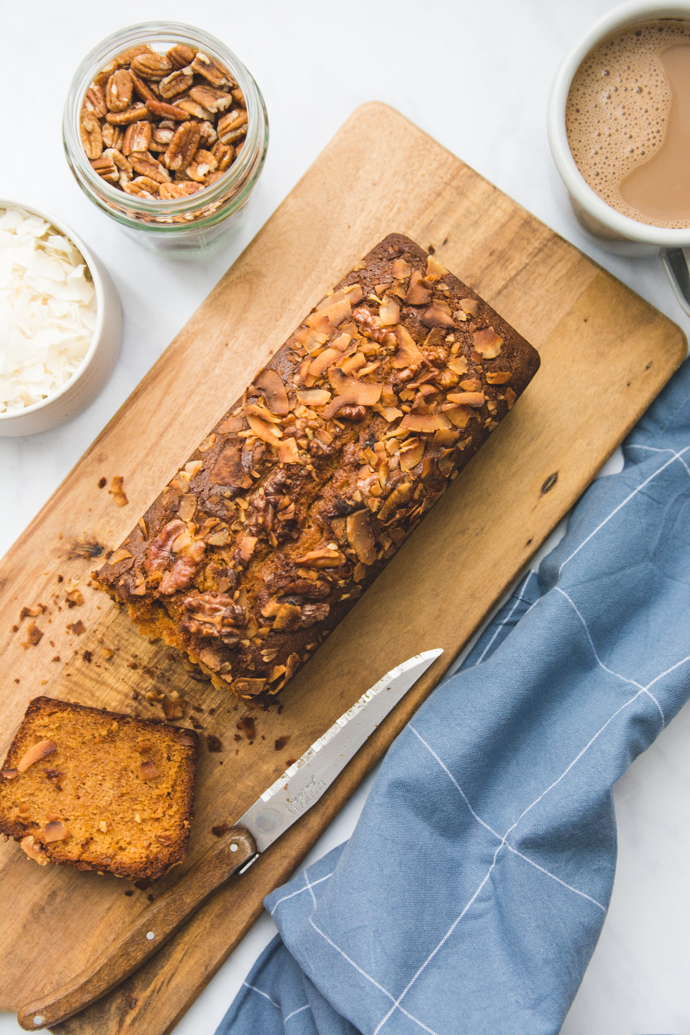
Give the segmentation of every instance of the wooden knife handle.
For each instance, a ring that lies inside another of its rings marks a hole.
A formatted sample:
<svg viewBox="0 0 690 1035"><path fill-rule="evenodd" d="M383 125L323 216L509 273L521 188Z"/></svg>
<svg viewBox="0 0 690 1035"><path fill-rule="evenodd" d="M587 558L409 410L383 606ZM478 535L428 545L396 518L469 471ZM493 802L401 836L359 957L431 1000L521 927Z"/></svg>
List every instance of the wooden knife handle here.
<svg viewBox="0 0 690 1035"><path fill-rule="evenodd" d="M24 1030L31 1031L58 1024L91 1004L123 981L146 960L158 951L225 881L256 855L256 846L252 835L244 827L234 827L219 839L182 878L137 917L132 925L113 941L93 963L70 981L47 995L28 1004L19 1011L18 1022Z"/></svg>

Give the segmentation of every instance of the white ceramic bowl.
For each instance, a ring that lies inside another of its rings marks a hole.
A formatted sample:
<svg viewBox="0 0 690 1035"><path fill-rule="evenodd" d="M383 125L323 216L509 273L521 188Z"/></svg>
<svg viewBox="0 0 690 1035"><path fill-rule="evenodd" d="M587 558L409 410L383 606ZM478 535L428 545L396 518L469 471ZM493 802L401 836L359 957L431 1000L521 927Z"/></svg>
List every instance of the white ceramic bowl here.
<svg viewBox="0 0 690 1035"><path fill-rule="evenodd" d="M43 210L16 200L0 198L0 209L16 207L42 217L72 242L82 255L91 274L96 294L96 324L91 344L78 370L61 389L16 413L0 415L0 437L29 435L51 429L76 416L91 403L104 387L113 370L119 354L122 335L122 318L119 298L107 272L101 262L79 236L59 218Z"/></svg>

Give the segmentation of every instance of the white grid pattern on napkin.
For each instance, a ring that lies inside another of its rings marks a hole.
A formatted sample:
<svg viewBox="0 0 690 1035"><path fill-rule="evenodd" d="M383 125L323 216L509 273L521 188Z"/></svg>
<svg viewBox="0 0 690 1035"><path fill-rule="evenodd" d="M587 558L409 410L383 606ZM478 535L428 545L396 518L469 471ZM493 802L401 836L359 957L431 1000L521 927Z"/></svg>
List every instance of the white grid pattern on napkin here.
<svg viewBox="0 0 690 1035"><path fill-rule="evenodd" d="M248 983L246 980L242 983L248 989L257 993L269 1001L276 1009L281 1010L281 1006L272 999L268 994L257 987ZM283 1019L284 1024L293 1017L305 1010L310 1009L310 1004L308 1003L294 1010Z"/></svg>
<svg viewBox="0 0 690 1035"><path fill-rule="evenodd" d="M548 877L605 912L605 907L590 896L568 884L525 856L507 842L507 838L515 829L527 813L531 810L562 781L621 712L629 707L643 695L654 704L664 722L664 713L657 699L650 691L650 687L682 665L690 661L690 656L683 658L662 672L644 686L607 668L598 656L586 621L567 593L557 586L559 592L572 606L586 630L595 659L604 671L638 688L637 692L615 710L562 772L520 815L503 836L499 835L473 809L460 786L439 757L410 723L409 728L426 747L457 788L474 818L491 833L500 839L491 864L480 884L461 912L397 998L361 967L316 925L313 919L316 903L311 886L327 879L329 875L311 883L277 902L272 913L283 900L310 889L314 902L314 909L310 918L311 927L358 972L388 998L392 1004L375 1029L373 1035L377 1035L397 1009L430 1035L438 1035L432 1029L402 1006L402 1001L474 903L489 879L494 868L500 851L504 846ZM567 564L640 492L658 477L674 462L679 461L690 475L690 468L683 458L690 446L678 452L674 450L656 450L652 447L639 446L657 452L672 452L672 456L644 480L615 507L560 565L558 572L559 576ZM533 572L529 572L520 589L521 594ZM510 619L518 603L519 598L505 621Z"/></svg>

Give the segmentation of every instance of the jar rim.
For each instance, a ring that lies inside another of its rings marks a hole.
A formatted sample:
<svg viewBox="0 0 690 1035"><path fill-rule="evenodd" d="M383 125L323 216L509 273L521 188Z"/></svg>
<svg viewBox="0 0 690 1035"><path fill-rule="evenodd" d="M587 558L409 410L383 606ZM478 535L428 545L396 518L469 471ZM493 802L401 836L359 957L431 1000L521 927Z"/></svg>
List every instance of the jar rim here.
<svg viewBox="0 0 690 1035"><path fill-rule="evenodd" d="M128 225L160 232L173 232L205 224L203 215L182 224L173 220L175 216L187 216L201 209L223 206L232 199L234 187L239 195L252 177L257 162L262 166L266 148L267 118L263 98L258 86L246 67L229 48L214 36L199 28L182 22L149 21L129 26L105 38L86 55L77 69L71 83L65 105L63 119L63 140L68 160L81 186L91 189L97 203L106 202L108 214ZM169 44L186 42L203 49L229 69L243 93L248 115L248 128L242 152L223 176L202 190L178 199L156 200L129 195L106 182L92 167L83 148L79 131L80 115L86 91L102 67L124 50L143 42L155 44L154 36ZM149 218L152 222L143 222L141 216Z"/></svg>

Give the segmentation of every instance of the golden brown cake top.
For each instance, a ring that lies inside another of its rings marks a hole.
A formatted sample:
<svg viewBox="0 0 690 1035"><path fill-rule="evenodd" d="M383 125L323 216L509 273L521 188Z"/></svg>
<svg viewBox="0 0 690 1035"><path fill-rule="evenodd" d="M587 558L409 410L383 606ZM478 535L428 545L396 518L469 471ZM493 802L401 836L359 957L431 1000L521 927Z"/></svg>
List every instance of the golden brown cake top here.
<svg viewBox="0 0 690 1035"><path fill-rule="evenodd" d="M409 239L393 233L382 242L317 305L180 470L97 577L101 585L126 604L141 630L184 651L220 684L230 685L244 697L279 690L346 612L462 466L505 415L540 364L536 351L479 297Z"/></svg>

